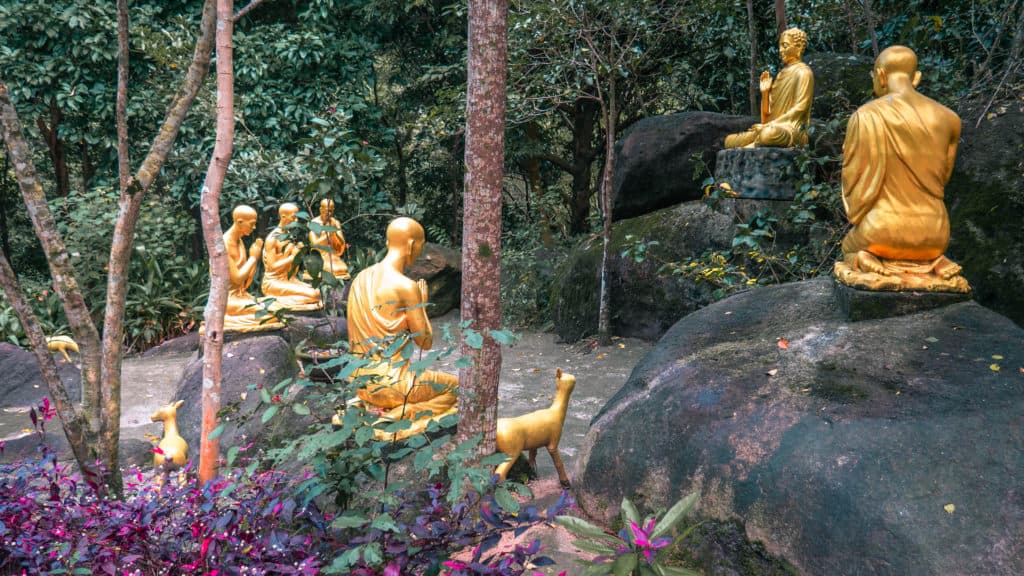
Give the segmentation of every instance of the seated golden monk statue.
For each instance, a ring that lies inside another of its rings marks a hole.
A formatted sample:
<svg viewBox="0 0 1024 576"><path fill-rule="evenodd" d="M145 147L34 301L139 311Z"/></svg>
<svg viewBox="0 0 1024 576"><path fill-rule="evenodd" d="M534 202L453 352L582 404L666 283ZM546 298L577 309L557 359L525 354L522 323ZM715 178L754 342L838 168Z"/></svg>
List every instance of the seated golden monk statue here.
<svg viewBox="0 0 1024 576"><path fill-rule="evenodd" d="M311 222L323 226L328 226L338 229L334 231L315 232L311 230L309 234L309 240L312 247L320 253L324 263L324 271L330 273L338 279L346 280L350 278L347 264L340 258L347 246L340 227L340 222L333 216L335 205L333 200L325 199L320 202L319 213L318 217L313 218Z"/></svg>
<svg viewBox="0 0 1024 576"><path fill-rule="evenodd" d="M401 216L391 222L386 231L387 253L382 261L361 271L350 285L347 307L348 334L351 354L372 356L378 362L357 370L353 376L371 376L372 380L358 392L359 399L371 407L377 409L385 420L409 419L414 421L412 427L397 434L398 439L424 432L430 419L437 419L456 412L458 378L454 375L431 371L415 375L401 354L404 348L413 344L429 351L433 342L432 328L426 312L428 290L426 280L413 281L404 275L404 270L419 257L425 241L424 229L417 221ZM397 337L410 339L389 358L381 357L378 352L387 345L385 341ZM380 433L377 438L389 439L393 435Z"/></svg>
<svg viewBox="0 0 1024 576"><path fill-rule="evenodd" d="M254 231L256 226L257 214L253 208L245 205L239 205L232 211L233 223L223 236L229 263L229 289L224 321L224 331L248 332L283 328L283 324L270 315L256 316L256 312L265 308L261 300L247 292L254 279L263 246L263 239L256 239L247 251L243 239ZM270 311L275 309L271 303Z"/></svg>
<svg viewBox="0 0 1024 576"><path fill-rule="evenodd" d="M296 311L316 310L322 307L321 294L319 290L300 280L292 269L295 257L300 251L303 245L290 242L284 235L285 227L295 221L299 208L295 203L284 203L279 208L279 225L267 237L263 250L264 275L261 286L264 296L273 297L277 305Z"/></svg>
<svg viewBox="0 0 1024 576"><path fill-rule="evenodd" d="M794 147L808 144L806 129L809 124L813 97L814 78L811 68L800 59L807 43L807 35L799 28L790 28L782 33L779 40L780 57L785 65L773 81L768 70L762 73L759 86L761 94L761 123L753 125L748 131L726 136L724 148L756 147Z"/></svg>
<svg viewBox="0 0 1024 576"><path fill-rule="evenodd" d="M915 52L906 47L893 45L877 56L872 74L876 99L860 107L849 120L843 149L842 196L848 219L853 226L842 242L843 260L834 265L836 279L850 286L872 290L909 290L969 292L969 284L959 273L961 268L943 255L949 241L949 220L943 200L944 187L952 172L961 126L959 117L949 109L916 91L920 79Z"/></svg>

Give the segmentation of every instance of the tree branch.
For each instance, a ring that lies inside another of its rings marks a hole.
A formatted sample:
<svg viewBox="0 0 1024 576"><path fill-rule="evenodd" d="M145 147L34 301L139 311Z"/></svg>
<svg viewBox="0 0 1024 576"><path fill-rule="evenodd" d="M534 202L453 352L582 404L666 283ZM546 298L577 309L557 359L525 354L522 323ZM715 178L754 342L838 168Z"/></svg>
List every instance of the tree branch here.
<svg viewBox="0 0 1024 576"><path fill-rule="evenodd" d="M233 15L232 22L236 22L244 16L249 12L264 2L266 0L252 0L251 2Z"/></svg>

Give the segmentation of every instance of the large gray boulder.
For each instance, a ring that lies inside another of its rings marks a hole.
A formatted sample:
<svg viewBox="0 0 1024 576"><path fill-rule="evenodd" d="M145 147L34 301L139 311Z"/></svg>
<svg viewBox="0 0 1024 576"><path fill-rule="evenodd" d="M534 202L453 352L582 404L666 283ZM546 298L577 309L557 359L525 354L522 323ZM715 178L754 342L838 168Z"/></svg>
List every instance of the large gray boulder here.
<svg viewBox="0 0 1024 576"><path fill-rule="evenodd" d="M428 316L435 317L443 315L451 310L458 308L461 300L461 252L438 244L426 243L420 257L410 266L406 270L405 275L413 280L426 279L429 287L429 300L432 305L427 308Z"/></svg>
<svg viewBox="0 0 1024 576"><path fill-rule="evenodd" d="M272 389L275 385L298 374L298 367L292 349L282 336L272 333L240 335L234 340L225 343L223 351L221 393L221 419L228 424L220 437L222 452L229 446L243 445L255 440L269 440L275 435L293 435L303 432L310 421L294 414L273 418L264 427L260 418L266 406L260 399L260 388ZM198 457L202 416L202 357L197 355L188 362L172 400L185 400L177 411L179 432L189 445L192 458Z"/></svg>
<svg viewBox="0 0 1024 576"><path fill-rule="evenodd" d="M701 198L703 193L701 185L704 179L714 173L717 152L722 149L726 135L747 129L758 120L754 117L725 115L717 113L692 111L646 118L639 121L627 130L615 146L615 168L612 187L613 205L613 219L619 220L631 218L686 201ZM694 160L694 155L700 155L708 170L705 174Z"/></svg>
<svg viewBox="0 0 1024 576"><path fill-rule="evenodd" d="M724 249L730 246L735 229L733 216L725 212L713 210L700 200L686 203L613 224L609 255L609 289L612 333L619 336L656 340L679 318L713 301L712 289L707 285L683 279L661 268L668 262L680 263L690 256L698 256L708 249ZM555 270L552 282L551 310L556 333L565 341L572 342L596 333L599 304L602 238L594 235L581 240ZM640 262L634 256L637 247L653 241L659 243L650 246Z"/></svg>
<svg viewBox="0 0 1024 576"><path fill-rule="evenodd" d="M594 419L581 451L574 483L581 508L601 518L613 516L623 496L633 497L649 508L667 505L693 490L701 490L700 514L717 522L740 521L746 536L808 575L1016 575L1024 573L1024 416L1024 331L1008 319L971 301L903 316L850 323L837 309L830 277L756 289L723 300L681 319L636 367L627 382Z"/></svg>
<svg viewBox="0 0 1024 576"><path fill-rule="evenodd" d="M51 397L43 378L36 357L34 353L4 341L0 346L0 408L37 406L44 397ZM79 402L81 398L81 372L74 364L66 362L60 354L54 354L54 359L58 367L59 374L72 402ZM1 438L4 431L0 431Z"/></svg>
<svg viewBox="0 0 1024 576"><path fill-rule="evenodd" d="M962 136L954 171L945 191L951 222L951 240L947 254L964 268L963 275L972 283L975 299L1024 326L1024 215L1024 110L1015 107L998 106L976 129L975 124L979 112L964 114Z"/></svg>

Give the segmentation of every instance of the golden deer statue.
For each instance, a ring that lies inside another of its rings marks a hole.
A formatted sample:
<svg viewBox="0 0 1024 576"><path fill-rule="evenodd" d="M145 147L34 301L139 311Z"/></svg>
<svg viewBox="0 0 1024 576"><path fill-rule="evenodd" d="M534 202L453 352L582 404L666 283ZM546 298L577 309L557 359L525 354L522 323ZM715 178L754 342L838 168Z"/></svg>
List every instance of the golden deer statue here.
<svg viewBox="0 0 1024 576"><path fill-rule="evenodd" d="M46 338L48 352L60 352L68 363L71 363L71 359L68 352L71 351L77 354L80 352L76 342L71 337L62 335L55 336Z"/></svg>
<svg viewBox="0 0 1024 576"><path fill-rule="evenodd" d="M188 446L186 442L179 434L176 418L178 408L183 404L183 400L162 405L151 417L151 422L164 421L164 436L160 441L154 454L154 466L157 471L166 474L175 469L183 467L188 459Z"/></svg>
<svg viewBox="0 0 1024 576"><path fill-rule="evenodd" d="M575 376L563 373L559 368L556 372L556 393L551 407L512 418L498 418L496 441L497 451L508 455L508 459L494 470L500 480L504 480L515 461L524 450L529 450L529 463L531 468L536 468L536 453L539 448L545 447L551 456L562 486L569 489L570 485L558 449L566 414L569 399L575 386Z"/></svg>

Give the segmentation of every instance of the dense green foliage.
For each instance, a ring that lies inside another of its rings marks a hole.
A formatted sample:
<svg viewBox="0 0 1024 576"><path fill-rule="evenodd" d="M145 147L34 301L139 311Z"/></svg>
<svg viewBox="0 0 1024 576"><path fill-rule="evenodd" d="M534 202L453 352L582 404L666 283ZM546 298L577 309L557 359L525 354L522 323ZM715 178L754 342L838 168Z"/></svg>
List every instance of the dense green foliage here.
<svg viewBox="0 0 1024 576"><path fill-rule="evenodd" d="M466 32L465 6L450 0L358 0L354 2L279 0L262 4L235 23L237 135L222 204L225 217L235 203L249 203L261 213L259 234L273 226L277 204L298 200L312 216L319 198L333 195L353 254L363 260L382 245L383 223L399 212L421 218L431 241L454 245L460 243ZM596 200L605 126L592 102L595 74L573 64L585 51L575 15L586 9L591 25L615 24L632 31L640 68L619 70L617 123L620 132L644 116L690 109L746 113L750 52L745 5L735 1L699 0L674 11L655 10L656 0L617 2L568 0L556 3L512 2L510 10L510 77L503 248L515 278L533 283L507 282L509 300L523 304L546 291L544 271L528 272L538 246L550 250L572 236L593 230L600 219ZM114 101L116 72L115 7L72 0L1 0L0 9L0 65L33 143L44 181L77 254L76 265L94 310L102 307L104 240L111 216L101 208L116 180ZM789 0L787 22L809 32L809 54L831 52L872 55L872 34L880 47L903 42L920 53L924 92L961 111L968 123L1022 94L1023 15L1019 3L995 0L951 2L877 0L869 5L849 0ZM135 253L153 255L165 275L203 258L196 220L198 193L213 143L214 83L209 79L183 127L174 151L153 188ZM144 0L131 3L131 73L129 83L129 129L133 159L140 159L189 60L200 3L195 0ZM48 288L48 274L20 205L10 172L0 178L0 231L15 266L34 294ZM148 275L144 258L134 258L132 300L140 302L168 297L167 313L130 303L127 317L143 316L162 325L154 330L130 328L128 344L146 346L185 327L177 314L193 315L195 290L169 287L165 295L137 294ZM834 154L812 151L812 178L792 223L839 228L829 217L836 189ZM788 249L768 257L770 266L740 271L739 281L804 277L823 270L810 256L791 263ZM755 2L758 68L777 70L773 2ZM541 324L547 321L542 307L514 305L511 320ZM771 223L748 222L739 242L746 249ZM825 122L845 126L845 109ZM61 321L57 315L46 318L56 330ZM16 340L16 329L0 336Z"/></svg>

